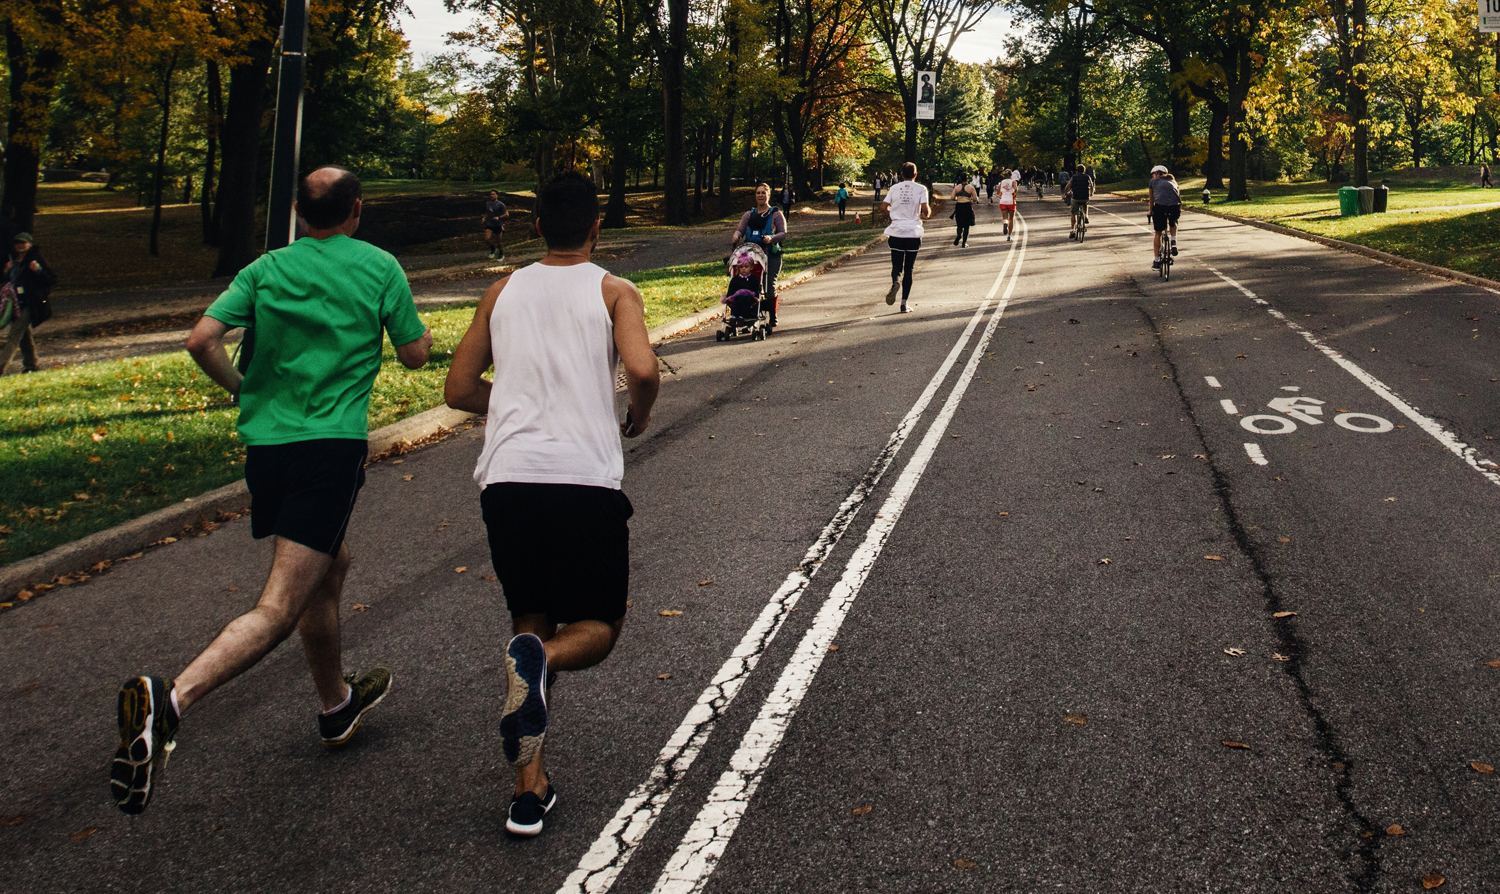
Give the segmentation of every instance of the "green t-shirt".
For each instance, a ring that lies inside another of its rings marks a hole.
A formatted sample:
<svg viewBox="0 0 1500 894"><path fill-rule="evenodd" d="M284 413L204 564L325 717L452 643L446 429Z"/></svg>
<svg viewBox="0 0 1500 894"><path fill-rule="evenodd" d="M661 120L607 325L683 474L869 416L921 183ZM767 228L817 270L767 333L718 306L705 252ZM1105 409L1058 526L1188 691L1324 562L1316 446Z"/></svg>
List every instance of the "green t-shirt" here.
<svg viewBox="0 0 1500 894"><path fill-rule="evenodd" d="M383 330L397 347L422 337L426 327L418 317L406 275L392 255L367 243L340 235L324 239L302 238L284 248L263 255L239 273L230 286L204 313L228 325L254 327L254 351L241 389L238 428L246 445L270 445L325 438L367 438L369 394L381 364Z"/></svg>

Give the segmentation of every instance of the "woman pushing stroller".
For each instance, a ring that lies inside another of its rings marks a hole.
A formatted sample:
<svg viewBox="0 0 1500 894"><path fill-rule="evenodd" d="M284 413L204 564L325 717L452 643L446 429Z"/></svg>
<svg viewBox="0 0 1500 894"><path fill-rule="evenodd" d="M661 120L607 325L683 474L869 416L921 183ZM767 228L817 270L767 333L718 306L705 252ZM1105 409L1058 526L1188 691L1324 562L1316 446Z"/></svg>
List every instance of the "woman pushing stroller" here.
<svg viewBox="0 0 1500 894"><path fill-rule="evenodd" d="M768 329L773 329L777 324L777 305L776 282L782 263L782 245L787 233L786 218L780 209L770 205L771 190L767 183L761 182L755 189L755 207L744 214L734 233L733 245L738 246L743 242L759 246L766 256L766 286L761 301L762 307L769 313Z"/></svg>

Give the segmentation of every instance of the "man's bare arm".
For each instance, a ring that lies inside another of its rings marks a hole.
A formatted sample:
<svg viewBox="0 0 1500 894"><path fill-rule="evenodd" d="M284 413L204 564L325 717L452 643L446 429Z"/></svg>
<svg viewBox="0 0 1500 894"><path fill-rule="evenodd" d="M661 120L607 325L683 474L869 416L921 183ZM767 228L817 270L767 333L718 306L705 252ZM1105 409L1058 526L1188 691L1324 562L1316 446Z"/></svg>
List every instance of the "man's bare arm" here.
<svg viewBox="0 0 1500 894"><path fill-rule="evenodd" d="M396 353L399 360L406 368L413 370L420 369L428 362L433 341L433 335L430 327L425 329L423 334L418 339L395 347Z"/></svg>
<svg viewBox="0 0 1500 894"><path fill-rule="evenodd" d="M222 321L205 315L201 317L189 336L186 347L197 364L209 377L232 395L238 397L243 377L230 359L223 343L224 337L231 327Z"/></svg>
<svg viewBox="0 0 1500 894"><path fill-rule="evenodd" d="M497 299L506 281L502 279L491 286L484 295L469 326L456 350L445 381L445 403L452 408L477 413L488 413L492 382L482 378L493 362L489 323Z"/></svg>
<svg viewBox="0 0 1500 894"><path fill-rule="evenodd" d="M629 423L622 423L621 430L626 437L636 437L647 429L660 384L659 364L651 344L644 320L644 301L638 289L629 281L609 275L604 282L605 297L611 311L615 344L625 371L629 406Z"/></svg>

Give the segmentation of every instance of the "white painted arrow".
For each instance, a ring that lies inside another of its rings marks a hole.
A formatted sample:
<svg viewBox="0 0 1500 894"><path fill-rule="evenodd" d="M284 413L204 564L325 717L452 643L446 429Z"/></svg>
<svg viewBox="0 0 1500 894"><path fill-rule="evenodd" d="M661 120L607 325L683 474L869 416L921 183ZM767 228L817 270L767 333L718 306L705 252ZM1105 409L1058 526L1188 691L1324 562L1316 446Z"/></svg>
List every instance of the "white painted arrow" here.
<svg viewBox="0 0 1500 894"><path fill-rule="evenodd" d="M1314 417L1323 415L1322 405L1326 402L1303 396L1277 398L1269 401L1268 406L1272 409L1282 413L1296 420L1312 425L1323 424L1323 420Z"/></svg>

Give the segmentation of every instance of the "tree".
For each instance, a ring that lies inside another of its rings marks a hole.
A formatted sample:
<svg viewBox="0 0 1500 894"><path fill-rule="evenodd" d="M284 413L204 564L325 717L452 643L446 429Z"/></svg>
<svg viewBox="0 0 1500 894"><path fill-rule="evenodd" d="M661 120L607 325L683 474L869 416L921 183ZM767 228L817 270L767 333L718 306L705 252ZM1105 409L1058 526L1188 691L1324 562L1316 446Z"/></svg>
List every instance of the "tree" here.
<svg viewBox="0 0 1500 894"><path fill-rule="evenodd" d="M61 0L3 0L0 4L0 14L4 19L10 102L4 160L4 201L15 208L16 219L21 228L33 228L43 144L48 130L51 106L65 62L64 12Z"/></svg>

